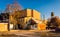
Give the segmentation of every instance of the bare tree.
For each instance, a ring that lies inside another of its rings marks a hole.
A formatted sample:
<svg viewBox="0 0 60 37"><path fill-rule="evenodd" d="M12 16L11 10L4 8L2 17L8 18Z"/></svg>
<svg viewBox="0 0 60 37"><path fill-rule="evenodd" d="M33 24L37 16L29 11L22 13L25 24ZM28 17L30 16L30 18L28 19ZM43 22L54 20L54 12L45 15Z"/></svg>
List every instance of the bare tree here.
<svg viewBox="0 0 60 37"><path fill-rule="evenodd" d="M51 29L54 29L60 26L60 19L58 17L54 17L50 19L51 20L47 22L47 27Z"/></svg>

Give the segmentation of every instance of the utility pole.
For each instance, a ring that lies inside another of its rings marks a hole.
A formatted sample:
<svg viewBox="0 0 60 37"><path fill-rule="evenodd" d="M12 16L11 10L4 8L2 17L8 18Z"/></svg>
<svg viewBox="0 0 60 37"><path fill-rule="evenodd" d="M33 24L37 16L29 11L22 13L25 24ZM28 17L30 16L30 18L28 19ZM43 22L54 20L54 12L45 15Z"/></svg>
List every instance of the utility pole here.
<svg viewBox="0 0 60 37"><path fill-rule="evenodd" d="M10 31L10 12L7 14L9 14L8 23L8 31Z"/></svg>

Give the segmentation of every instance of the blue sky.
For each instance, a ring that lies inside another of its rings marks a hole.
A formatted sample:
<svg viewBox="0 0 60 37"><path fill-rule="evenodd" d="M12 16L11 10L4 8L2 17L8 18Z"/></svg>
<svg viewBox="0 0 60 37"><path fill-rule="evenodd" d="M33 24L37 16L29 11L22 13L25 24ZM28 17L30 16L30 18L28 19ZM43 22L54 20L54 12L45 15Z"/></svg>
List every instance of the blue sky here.
<svg viewBox="0 0 60 37"><path fill-rule="evenodd" d="M44 14L46 19L51 17L50 16L50 15L52 11L54 12L55 16L59 16L60 18L60 0L17 0L17 1L22 7L24 9L28 8L37 10L38 11L42 14L41 15L42 17ZM7 4L11 4L15 1L13 0L0 0L0 10L4 10L6 8Z"/></svg>

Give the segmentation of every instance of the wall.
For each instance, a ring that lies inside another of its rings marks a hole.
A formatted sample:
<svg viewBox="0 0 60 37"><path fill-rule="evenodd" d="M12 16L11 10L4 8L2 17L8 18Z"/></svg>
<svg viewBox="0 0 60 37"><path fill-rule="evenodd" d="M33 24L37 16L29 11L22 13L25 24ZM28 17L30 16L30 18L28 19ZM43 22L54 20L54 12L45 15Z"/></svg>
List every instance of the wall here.
<svg viewBox="0 0 60 37"><path fill-rule="evenodd" d="M7 29L8 25L7 27L8 23L0 23L0 31L8 31L8 27Z"/></svg>
<svg viewBox="0 0 60 37"><path fill-rule="evenodd" d="M31 17L31 9L27 9L27 17Z"/></svg>
<svg viewBox="0 0 60 37"><path fill-rule="evenodd" d="M40 17L41 19L40 14L38 11L34 10L33 11L33 17L37 20L41 20Z"/></svg>

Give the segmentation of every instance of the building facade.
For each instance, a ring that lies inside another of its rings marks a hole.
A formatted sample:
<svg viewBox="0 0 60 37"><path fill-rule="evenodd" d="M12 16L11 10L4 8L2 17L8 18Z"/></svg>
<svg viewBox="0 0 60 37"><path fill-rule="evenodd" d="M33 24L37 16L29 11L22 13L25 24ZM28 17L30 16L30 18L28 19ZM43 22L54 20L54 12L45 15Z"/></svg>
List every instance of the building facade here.
<svg viewBox="0 0 60 37"><path fill-rule="evenodd" d="M14 28L17 29L37 29L39 27L41 29L39 26L40 26L41 19L40 14L41 13L35 10L30 9L26 9L24 10L13 12L10 16L10 23L15 25ZM45 23L43 28L45 29ZM43 23L42 21L41 25Z"/></svg>
<svg viewBox="0 0 60 37"><path fill-rule="evenodd" d="M20 23L22 26L24 28L28 21L32 18L36 19L37 20L41 20L40 17L40 13L38 11L29 9L25 9L27 10L22 10L20 13Z"/></svg>

